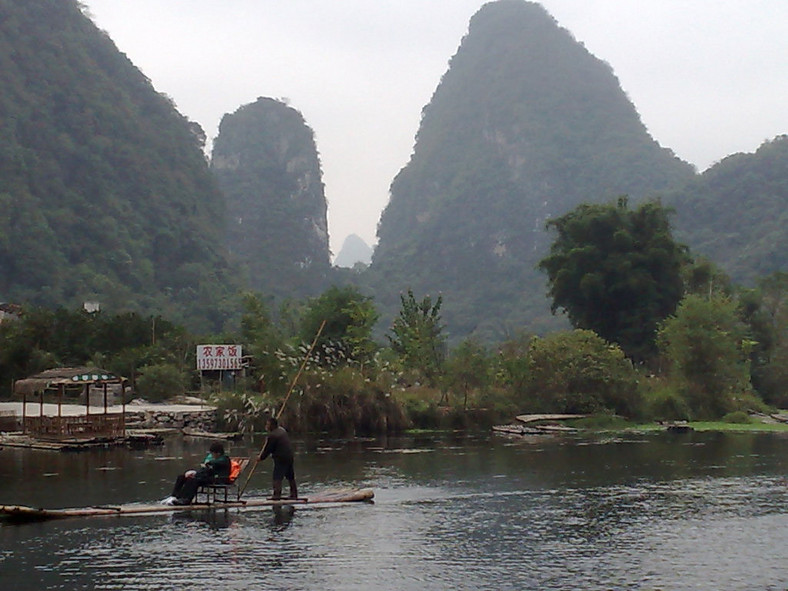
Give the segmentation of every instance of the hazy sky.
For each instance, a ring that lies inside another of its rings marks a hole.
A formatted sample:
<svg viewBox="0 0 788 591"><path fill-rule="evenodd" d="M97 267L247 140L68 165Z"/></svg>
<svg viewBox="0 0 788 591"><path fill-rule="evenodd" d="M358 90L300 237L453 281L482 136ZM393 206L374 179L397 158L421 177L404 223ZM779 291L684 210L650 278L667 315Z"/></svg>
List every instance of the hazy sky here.
<svg viewBox="0 0 788 591"><path fill-rule="evenodd" d="M221 117L262 96L288 99L315 132L328 199L331 248L336 255L348 233L356 233L371 245L376 242L376 228L392 179L410 157L423 106L427 104L467 28L471 16L486 2L482 0L83 0L95 22L151 81L157 90L170 96L184 115L200 123L211 140L216 136ZM733 152L753 152L763 141L788 132L788 0L543 0L541 4L597 57L609 62L655 140L701 170Z"/></svg>

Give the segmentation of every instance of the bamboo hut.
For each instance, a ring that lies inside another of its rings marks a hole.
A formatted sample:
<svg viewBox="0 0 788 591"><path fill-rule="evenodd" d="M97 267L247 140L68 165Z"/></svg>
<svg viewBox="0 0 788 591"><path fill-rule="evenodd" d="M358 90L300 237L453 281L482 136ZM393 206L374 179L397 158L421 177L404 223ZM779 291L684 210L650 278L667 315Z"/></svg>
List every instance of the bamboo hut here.
<svg viewBox="0 0 788 591"><path fill-rule="evenodd" d="M108 388L114 384L120 384L121 389L127 380L103 369L92 367L75 367L51 369L15 382L14 393L22 396L22 429L24 433L37 438L62 440L67 439L84 439L107 438L112 439L125 437L125 401L122 402L122 412L108 413ZM64 399L73 394L75 390L78 395L84 394L85 406L85 414L63 416ZM91 414L89 392L91 387L98 388L103 391L103 412ZM55 415L46 415L44 407L44 393L53 393L56 397L57 410ZM28 413L28 402L30 398L38 402L38 415Z"/></svg>

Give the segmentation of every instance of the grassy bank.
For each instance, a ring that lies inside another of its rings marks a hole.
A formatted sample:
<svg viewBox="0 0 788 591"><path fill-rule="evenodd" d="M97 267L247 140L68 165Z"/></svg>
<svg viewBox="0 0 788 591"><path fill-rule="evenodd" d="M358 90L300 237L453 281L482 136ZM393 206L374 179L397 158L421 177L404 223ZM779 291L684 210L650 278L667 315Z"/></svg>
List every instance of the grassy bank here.
<svg viewBox="0 0 788 591"><path fill-rule="evenodd" d="M755 417L751 422L745 423L734 423L722 421L692 421L680 424L686 425L694 431L703 432L709 431L730 432L783 432L788 433L788 424L777 422L766 422L758 420ZM666 424L654 423L647 423L643 424L633 424L625 430L640 431L661 431L667 428Z"/></svg>

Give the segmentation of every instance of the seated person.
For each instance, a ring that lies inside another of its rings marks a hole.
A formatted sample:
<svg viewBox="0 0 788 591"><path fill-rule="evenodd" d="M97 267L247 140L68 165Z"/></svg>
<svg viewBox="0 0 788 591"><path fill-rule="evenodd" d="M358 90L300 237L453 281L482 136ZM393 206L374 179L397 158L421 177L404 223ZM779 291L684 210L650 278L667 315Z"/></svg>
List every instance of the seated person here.
<svg viewBox="0 0 788 591"><path fill-rule="evenodd" d="M225 454L223 446L220 442L215 442L211 446L202 466L197 470L190 470L182 474L178 475L171 496L163 500L162 504L173 505L187 505L191 503L199 487L206 484L225 484L229 483L231 464L229 457Z"/></svg>

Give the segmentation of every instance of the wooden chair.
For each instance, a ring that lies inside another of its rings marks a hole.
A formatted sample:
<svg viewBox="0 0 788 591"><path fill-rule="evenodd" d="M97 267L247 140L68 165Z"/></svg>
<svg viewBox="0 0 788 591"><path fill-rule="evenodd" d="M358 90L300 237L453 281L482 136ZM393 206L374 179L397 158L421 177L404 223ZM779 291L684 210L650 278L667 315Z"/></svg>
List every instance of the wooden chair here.
<svg viewBox="0 0 788 591"><path fill-rule="evenodd" d="M201 485L198 489L194 499L195 503L199 503L201 495L205 497L205 504L210 504L220 502L227 503L231 501L235 502L240 501L240 490L237 485L239 480L240 475L244 472L250 460L248 457L232 457L230 462L237 462L240 466L240 470L233 476L231 473L231 481L226 484L207 484ZM232 492L234 498L230 497Z"/></svg>

